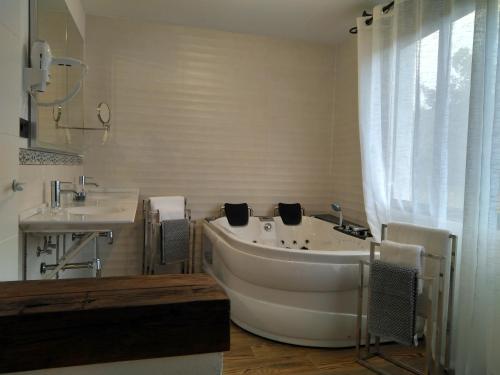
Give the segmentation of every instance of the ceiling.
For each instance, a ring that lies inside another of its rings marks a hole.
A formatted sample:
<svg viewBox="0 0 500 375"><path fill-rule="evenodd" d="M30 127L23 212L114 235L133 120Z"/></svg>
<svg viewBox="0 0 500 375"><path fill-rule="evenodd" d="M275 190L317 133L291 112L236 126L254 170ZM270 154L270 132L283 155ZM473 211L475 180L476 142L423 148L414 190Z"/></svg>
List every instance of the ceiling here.
<svg viewBox="0 0 500 375"><path fill-rule="evenodd" d="M162 22L179 25L214 29L228 31L282 37L322 43L334 44L347 37L349 28L355 25L355 17L359 15L363 9L371 9L378 0L81 0L87 14L110 17L126 18L145 21Z"/></svg>

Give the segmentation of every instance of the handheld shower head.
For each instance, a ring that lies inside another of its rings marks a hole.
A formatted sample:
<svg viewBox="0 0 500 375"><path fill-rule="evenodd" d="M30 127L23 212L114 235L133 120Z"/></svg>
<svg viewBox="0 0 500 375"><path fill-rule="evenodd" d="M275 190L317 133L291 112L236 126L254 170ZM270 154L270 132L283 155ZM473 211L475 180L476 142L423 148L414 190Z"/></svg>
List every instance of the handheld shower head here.
<svg viewBox="0 0 500 375"><path fill-rule="evenodd" d="M341 212L342 211L341 207L339 203L333 203L332 205L331 203L331 207L334 211L338 212Z"/></svg>
<svg viewBox="0 0 500 375"><path fill-rule="evenodd" d="M342 227L343 225L343 218L342 209L339 203L332 203L331 206L332 210L338 212L339 214L339 226Z"/></svg>

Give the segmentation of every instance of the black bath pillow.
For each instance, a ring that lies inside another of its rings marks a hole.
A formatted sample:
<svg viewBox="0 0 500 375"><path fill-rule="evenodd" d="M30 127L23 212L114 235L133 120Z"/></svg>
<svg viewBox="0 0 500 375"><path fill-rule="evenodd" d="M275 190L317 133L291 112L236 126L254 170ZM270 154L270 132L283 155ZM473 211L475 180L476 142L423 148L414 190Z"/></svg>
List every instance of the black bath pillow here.
<svg viewBox="0 0 500 375"><path fill-rule="evenodd" d="M278 203L278 210L284 224L287 225L300 225L302 218L302 206L298 203L289 204L283 203Z"/></svg>
<svg viewBox="0 0 500 375"><path fill-rule="evenodd" d="M249 209L247 203L241 203L237 204L225 203L224 208L227 220L231 226L247 226L249 219Z"/></svg>

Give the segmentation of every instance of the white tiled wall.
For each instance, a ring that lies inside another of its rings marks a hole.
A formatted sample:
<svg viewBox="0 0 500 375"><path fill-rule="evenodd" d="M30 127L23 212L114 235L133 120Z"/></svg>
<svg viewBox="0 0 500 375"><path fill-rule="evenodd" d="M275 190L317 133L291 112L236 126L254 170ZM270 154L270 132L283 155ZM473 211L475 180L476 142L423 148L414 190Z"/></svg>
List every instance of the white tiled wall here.
<svg viewBox="0 0 500 375"><path fill-rule="evenodd" d="M336 69L334 121L334 135L332 185L332 201L340 202L343 208L344 216L349 219L361 224L366 224L366 217L364 208L359 137L358 109L357 52L356 36L350 36L347 40L336 46Z"/></svg>
<svg viewBox="0 0 500 375"><path fill-rule="evenodd" d="M19 117L27 117L27 97L22 91L22 68L25 63L28 28L28 0L0 0L0 136L0 280L13 280L21 277L21 257L18 224L18 213L27 208L35 207L46 201L47 189L47 181L56 178L67 180L73 180L82 173L82 166L69 167L61 166L20 166L18 160L19 147L26 147L26 140L19 138ZM23 192L13 193L11 186L13 179L20 181L25 183Z"/></svg>
<svg viewBox="0 0 500 375"><path fill-rule="evenodd" d="M347 218L363 223L365 219L362 190L357 111L356 44L354 37L334 48L324 46L256 36L92 17L88 18L87 61L92 68L86 83L87 124L96 125L94 106L102 100L108 101L114 114L110 139L105 146L98 146L101 135L93 132L88 138L85 166L17 166L17 149L26 143L18 138L18 113L25 113L25 98L21 91L21 69L27 32L22 15L27 11L27 1L3 0L0 4L0 43L2 50L13 52L0 54L0 151L2 167L0 174L0 212L15 212L38 205L48 198L47 182L55 178L73 180L84 172L108 186L140 187L142 196L180 194L187 196L195 219L215 214L223 201L248 201L259 214L269 214L274 204L280 201L301 201L309 211L325 211L331 201L340 201ZM139 272L141 259L142 219L138 209L137 225L123 228L114 248L103 248L103 255L107 260L105 274L130 274ZM7 215L0 215L0 250L6 260L0 268L0 279L12 279L19 275L19 260L17 223ZM13 194L8 188L14 177L26 183L25 192Z"/></svg>
<svg viewBox="0 0 500 375"><path fill-rule="evenodd" d="M21 2L16 0L1 0L0 5L0 93L0 222L0 280L13 280L18 278L20 274L20 261L18 249L17 200L16 194L11 189L12 179L18 179L18 165L17 161L20 142L18 135L19 127L19 113L21 106L21 84L22 50L20 21L21 17Z"/></svg>
<svg viewBox="0 0 500 375"><path fill-rule="evenodd" d="M163 195L183 195L187 197L195 220L216 214L221 203L247 201L255 210L256 214L270 214L275 204L281 201L300 201L309 212L327 210L331 197L332 124L335 58L333 47L257 36L96 17L87 17L86 47L87 61L90 67L86 85L87 124L96 124L94 105L103 100L109 102L113 115L111 136L106 146L90 146L85 155L84 172L109 186L139 187L142 196ZM142 232L139 215L137 225L124 230L110 256L112 269L106 268L107 274L139 272ZM95 145L102 135L92 134L89 141Z"/></svg>

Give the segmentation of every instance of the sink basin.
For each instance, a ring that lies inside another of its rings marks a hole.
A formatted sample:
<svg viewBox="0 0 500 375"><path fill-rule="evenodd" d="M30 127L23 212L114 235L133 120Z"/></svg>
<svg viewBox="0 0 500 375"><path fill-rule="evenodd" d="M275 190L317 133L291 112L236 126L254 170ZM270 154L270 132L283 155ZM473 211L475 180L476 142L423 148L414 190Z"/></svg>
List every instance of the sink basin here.
<svg viewBox="0 0 500 375"><path fill-rule="evenodd" d="M109 194L101 193L89 193L87 197L88 199L95 200L102 200L113 199L114 197Z"/></svg>
<svg viewBox="0 0 500 375"><path fill-rule="evenodd" d="M20 215L19 224L24 232L49 233L84 232L107 231L122 225L134 223L137 209L139 192L138 189L114 189L112 188L100 189L88 192L87 200L83 202L73 203L69 206L64 207L57 209L52 209L46 204L41 206L23 211Z"/></svg>
<svg viewBox="0 0 500 375"><path fill-rule="evenodd" d="M101 207L88 206L84 207L71 207L66 209L66 210L69 214L76 215L85 215L89 216L96 215L105 215L118 213L123 211L125 210L121 208L111 207Z"/></svg>

